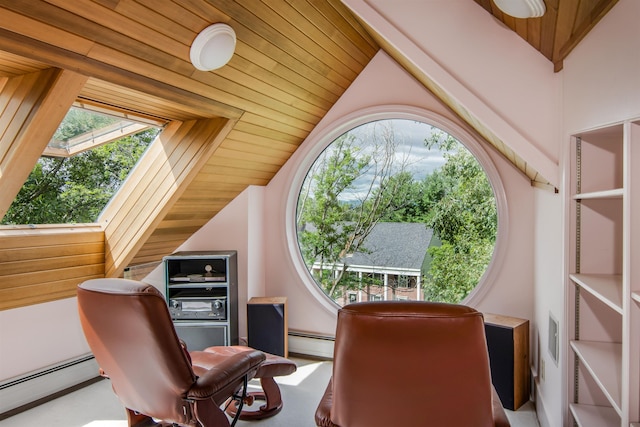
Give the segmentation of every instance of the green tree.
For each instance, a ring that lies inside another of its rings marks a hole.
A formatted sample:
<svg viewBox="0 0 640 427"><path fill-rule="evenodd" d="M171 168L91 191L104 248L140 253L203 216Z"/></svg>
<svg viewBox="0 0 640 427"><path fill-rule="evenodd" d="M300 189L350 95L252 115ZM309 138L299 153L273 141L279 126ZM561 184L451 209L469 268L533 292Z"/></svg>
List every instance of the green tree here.
<svg viewBox="0 0 640 427"><path fill-rule="evenodd" d="M335 292L337 281L336 273L344 270L341 261L346 243L355 228L350 224L345 224L344 217L349 208L348 204L340 201L339 196L349 189L355 180L361 176L366 169L369 161L369 156L359 157L359 149L354 144L354 136L346 134L341 136L331 145L331 149L325 150L318 159L304 182L298 203L297 216L299 243L304 260L316 280L323 285L323 289L330 295ZM313 270L314 263L319 263L321 269Z"/></svg>
<svg viewBox="0 0 640 427"><path fill-rule="evenodd" d="M80 223L95 222L104 207L112 197L145 150L157 134L157 130L153 129L112 142L78 154L69 158L57 158L41 157L37 163L3 219L1 224L29 224ZM84 132L81 123L76 123L76 128L72 132Z"/></svg>
<svg viewBox="0 0 640 427"><path fill-rule="evenodd" d="M443 167L428 178L433 198L426 219L427 226L433 229L443 243L438 247L431 247L428 251L432 260L425 287L426 299L434 301L459 302L476 286L491 260L497 229L497 213L494 194L485 172L472 154L452 139L446 139L441 143L449 150L445 155L447 161Z"/></svg>
<svg viewBox="0 0 640 427"><path fill-rule="evenodd" d="M497 226L497 216L493 191L483 170L471 153L450 135L433 128L425 143L428 148L442 152L446 160L444 164L421 180L415 180L408 168L410 155L397 150L403 139L389 123L378 123L370 133L350 132L340 137L320 156L308 174L299 196L297 216L298 238L302 255L307 267L326 294L336 300L340 299L347 290L361 290L370 294L370 288L382 286L382 277L373 271L367 276L346 272L345 258L356 252L367 253L364 241L379 222L418 222L434 230L436 237L434 241L442 244L428 250L428 272L423 283L427 300L459 302L475 287L491 259ZM391 280L387 284L393 292L395 284Z"/></svg>
<svg viewBox="0 0 640 427"><path fill-rule="evenodd" d="M405 170L406 162L396 155L396 148L401 141L390 122L380 122L370 127L370 133L347 133L338 138L318 159L309 173L302 188L298 206L298 238L305 263L327 295L335 299L340 297L345 290L359 288L363 284L349 275L345 275L346 265L343 261L345 257L359 250L364 252L363 242L380 220L405 205L413 179ZM348 203L344 201L346 195L350 195L352 202ZM320 265L319 269L314 269L313 265Z"/></svg>

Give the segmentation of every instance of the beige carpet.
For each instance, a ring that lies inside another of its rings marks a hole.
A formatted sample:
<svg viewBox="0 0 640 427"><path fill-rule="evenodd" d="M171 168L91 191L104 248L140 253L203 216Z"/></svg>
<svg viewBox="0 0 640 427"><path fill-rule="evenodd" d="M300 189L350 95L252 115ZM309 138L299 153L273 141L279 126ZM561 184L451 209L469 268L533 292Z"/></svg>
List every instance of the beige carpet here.
<svg viewBox="0 0 640 427"><path fill-rule="evenodd" d="M126 427L127 423L124 411L111 389L110 384L106 379L9 418L0 421L0 427ZM281 412L273 418L257 421L238 421L236 427L315 427L314 414L331 374L331 362L292 358L298 365L298 371L290 376L277 378L282 394L284 406ZM506 411L513 427L538 427L532 403L528 403L516 412ZM259 383L255 380L249 385L254 387Z"/></svg>

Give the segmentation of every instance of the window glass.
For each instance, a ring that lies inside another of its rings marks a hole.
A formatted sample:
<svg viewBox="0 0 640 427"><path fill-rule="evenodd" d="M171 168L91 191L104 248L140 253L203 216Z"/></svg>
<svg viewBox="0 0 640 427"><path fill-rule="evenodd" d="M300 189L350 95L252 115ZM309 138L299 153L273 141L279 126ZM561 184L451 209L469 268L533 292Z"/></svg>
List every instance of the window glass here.
<svg viewBox="0 0 640 427"><path fill-rule="evenodd" d="M151 120L131 117L116 113L111 114L75 106L70 109L2 220L0 224L59 224L95 222L101 212L120 186L146 149L159 133L160 123Z"/></svg>
<svg viewBox="0 0 640 427"><path fill-rule="evenodd" d="M377 300L420 300L460 302L476 287L492 259L497 231L497 212L495 195L485 172L471 152L453 136L429 124L408 119L387 119L370 122L347 131L328 145L311 166L301 187L297 201L296 226L298 245L305 264L319 288L340 306L352 301L356 294L358 301Z"/></svg>

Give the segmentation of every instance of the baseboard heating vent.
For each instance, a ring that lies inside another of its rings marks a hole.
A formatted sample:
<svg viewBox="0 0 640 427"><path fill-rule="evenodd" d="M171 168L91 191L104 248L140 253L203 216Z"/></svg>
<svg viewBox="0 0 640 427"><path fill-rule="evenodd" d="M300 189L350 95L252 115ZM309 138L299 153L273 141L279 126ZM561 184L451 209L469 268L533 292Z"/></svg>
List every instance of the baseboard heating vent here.
<svg viewBox="0 0 640 427"><path fill-rule="evenodd" d="M46 368L4 381L0 385L0 419L5 418L13 413L17 408L21 408L87 381L98 377L98 365L93 355L85 355Z"/></svg>
<svg viewBox="0 0 640 427"><path fill-rule="evenodd" d="M288 349L290 353L329 359L333 359L333 353L335 337L293 330L288 330Z"/></svg>

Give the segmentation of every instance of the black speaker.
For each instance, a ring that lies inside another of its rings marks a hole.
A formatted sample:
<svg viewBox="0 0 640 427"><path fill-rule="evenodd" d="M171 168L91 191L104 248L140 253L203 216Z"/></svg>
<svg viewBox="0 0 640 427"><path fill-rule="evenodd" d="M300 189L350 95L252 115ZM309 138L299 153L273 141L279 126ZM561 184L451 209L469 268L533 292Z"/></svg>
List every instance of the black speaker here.
<svg viewBox="0 0 640 427"><path fill-rule="evenodd" d="M287 341L287 321L286 298L252 298L248 303L247 310L248 346L269 353L285 357L287 357L288 350Z"/></svg>
<svg viewBox="0 0 640 427"><path fill-rule="evenodd" d="M528 358L529 336L529 324L526 320L494 315L485 314L485 330L490 363L492 382L504 407L510 410L516 410L529 399L529 373Z"/></svg>

